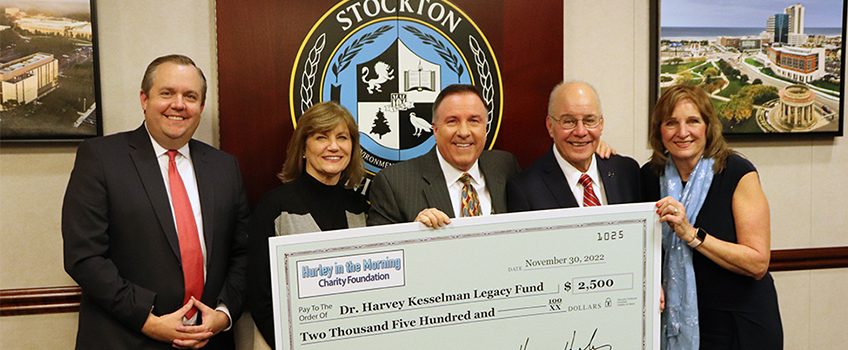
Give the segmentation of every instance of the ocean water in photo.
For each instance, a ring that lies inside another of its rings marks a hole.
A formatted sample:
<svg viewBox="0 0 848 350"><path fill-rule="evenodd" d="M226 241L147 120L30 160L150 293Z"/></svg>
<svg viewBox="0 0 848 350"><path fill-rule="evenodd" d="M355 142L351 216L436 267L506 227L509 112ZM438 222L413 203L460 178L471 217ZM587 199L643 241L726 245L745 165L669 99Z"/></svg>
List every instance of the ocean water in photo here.
<svg viewBox="0 0 848 350"><path fill-rule="evenodd" d="M764 27L661 27L660 32L661 39L676 40L714 40L719 36L733 37L740 36L757 36L767 29ZM811 36L816 35L835 36L842 35L842 28L814 27L805 27L804 33Z"/></svg>

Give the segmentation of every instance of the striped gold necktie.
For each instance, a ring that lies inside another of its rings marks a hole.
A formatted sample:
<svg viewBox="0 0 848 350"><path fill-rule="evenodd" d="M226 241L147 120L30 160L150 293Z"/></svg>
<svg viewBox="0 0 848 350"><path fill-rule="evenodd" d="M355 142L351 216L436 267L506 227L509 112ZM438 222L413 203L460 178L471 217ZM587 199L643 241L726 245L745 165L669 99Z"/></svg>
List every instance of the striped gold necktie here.
<svg viewBox="0 0 848 350"><path fill-rule="evenodd" d="M471 183L472 177L467 173L463 173L459 180L463 185L461 195L461 217L479 216L481 211L478 197L476 191Z"/></svg>

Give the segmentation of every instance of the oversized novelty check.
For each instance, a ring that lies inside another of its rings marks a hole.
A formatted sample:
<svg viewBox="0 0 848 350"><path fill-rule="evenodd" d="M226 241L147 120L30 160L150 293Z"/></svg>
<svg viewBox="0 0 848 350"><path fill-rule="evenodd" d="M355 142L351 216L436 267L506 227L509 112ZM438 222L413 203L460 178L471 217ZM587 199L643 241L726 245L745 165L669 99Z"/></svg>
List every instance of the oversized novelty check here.
<svg viewBox="0 0 848 350"><path fill-rule="evenodd" d="M660 229L652 202L598 207L566 209L455 219L445 228L435 230L413 223L277 237L270 239L274 311L277 349L528 349L659 349L660 251Z"/></svg>

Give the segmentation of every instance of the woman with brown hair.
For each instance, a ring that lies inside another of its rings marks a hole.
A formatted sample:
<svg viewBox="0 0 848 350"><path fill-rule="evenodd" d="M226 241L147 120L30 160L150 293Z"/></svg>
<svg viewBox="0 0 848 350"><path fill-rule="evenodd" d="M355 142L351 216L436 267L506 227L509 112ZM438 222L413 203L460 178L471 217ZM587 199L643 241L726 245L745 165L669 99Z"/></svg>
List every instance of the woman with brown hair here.
<svg viewBox="0 0 848 350"><path fill-rule="evenodd" d="M770 227L769 206L753 164L729 148L721 133L722 126L715 113L709 95L700 88L678 85L667 89L657 102L650 123L650 142L653 152L650 162L642 166L643 198L657 201L657 211L663 224L663 283L666 305L662 315L662 349L783 349L783 335L775 287L768 270L770 255Z"/></svg>
<svg viewBox="0 0 848 350"><path fill-rule="evenodd" d="M329 101L316 104L302 115L287 148L287 158L279 177L283 184L265 194L260 200L251 215L249 224L248 279L248 302L253 319L263 337L273 349L274 343L274 333L268 239L275 236L314 232L365 226L368 205L364 196L353 189L360 184L364 175L364 163L360 155L359 135L356 123L347 109L335 102Z"/></svg>

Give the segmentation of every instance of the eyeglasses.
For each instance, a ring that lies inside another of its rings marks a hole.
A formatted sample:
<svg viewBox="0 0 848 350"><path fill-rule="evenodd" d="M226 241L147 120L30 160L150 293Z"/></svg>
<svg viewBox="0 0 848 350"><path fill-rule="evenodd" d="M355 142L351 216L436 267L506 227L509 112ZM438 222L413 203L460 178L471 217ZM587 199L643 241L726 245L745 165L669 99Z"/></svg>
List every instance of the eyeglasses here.
<svg viewBox="0 0 848 350"><path fill-rule="evenodd" d="M581 119L574 118L570 117L562 117L559 119L549 116L552 120L556 122L562 129L569 130L576 128L578 124L578 122L582 122L583 126L588 129L593 129L599 126L602 120L602 117L590 115Z"/></svg>

